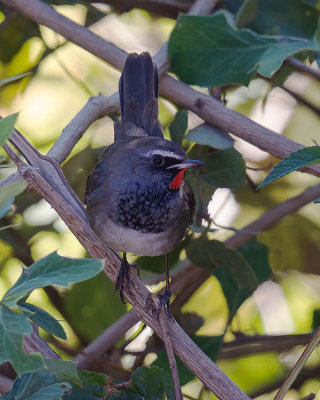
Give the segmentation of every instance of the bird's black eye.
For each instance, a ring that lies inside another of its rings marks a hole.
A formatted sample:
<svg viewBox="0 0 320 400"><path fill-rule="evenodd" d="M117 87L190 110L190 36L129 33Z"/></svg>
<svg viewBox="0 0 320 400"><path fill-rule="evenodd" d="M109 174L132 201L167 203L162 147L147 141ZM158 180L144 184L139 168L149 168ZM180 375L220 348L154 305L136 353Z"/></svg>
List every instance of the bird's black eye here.
<svg viewBox="0 0 320 400"><path fill-rule="evenodd" d="M159 166L160 166L164 164L164 159L161 155L157 154L155 154L152 158L154 165Z"/></svg>

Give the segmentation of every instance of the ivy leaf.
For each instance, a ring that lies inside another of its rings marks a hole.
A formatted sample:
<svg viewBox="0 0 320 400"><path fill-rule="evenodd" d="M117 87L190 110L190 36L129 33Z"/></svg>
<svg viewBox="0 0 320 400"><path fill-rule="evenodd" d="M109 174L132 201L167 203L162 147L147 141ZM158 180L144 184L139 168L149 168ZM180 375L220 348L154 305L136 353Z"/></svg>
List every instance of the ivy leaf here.
<svg viewBox="0 0 320 400"><path fill-rule="evenodd" d="M19 302L19 306L22 311L27 313L30 320L34 322L47 332L58 337L59 338L65 340L67 339L66 334L64 330L58 321L44 310L31 304L23 302Z"/></svg>
<svg viewBox="0 0 320 400"><path fill-rule="evenodd" d="M1 396L1 400L62 400L64 393L68 391L72 386L67 382L59 382L55 375L47 372L34 372L26 374L21 377L16 378L13 387L11 391Z"/></svg>
<svg viewBox="0 0 320 400"><path fill-rule="evenodd" d="M14 128L15 123L18 116L18 113L14 113L16 114L12 114L2 119L0 119L0 146L2 146L9 137L11 134Z"/></svg>
<svg viewBox="0 0 320 400"><path fill-rule="evenodd" d="M186 110L178 110L172 122L169 127L170 135L172 140L176 142L177 144L181 145L183 139L188 126L188 114Z"/></svg>
<svg viewBox="0 0 320 400"><path fill-rule="evenodd" d="M207 145L213 148L218 149L225 149L233 147L234 141L229 134L221 129L207 123L205 123L200 125L189 131L185 138L190 141L192 141L201 145Z"/></svg>
<svg viewBox="0 0 320 400"><path fill-rule="evenodd" d="M28 320L28 316L24 314L20 314L9 309L1 304L0 309L0 363L7 361L11 362L14 368L19 375L28 372L42 368L44 365L43 357L39 354L26 354L23 349L22 341L24 336L32 334L32 326ZM27 399L22 397L21 397L21 399Z"/></svg>
<svg viewBox="0 0 320 400"><path fill-rule="evenodd" d="M281 38L261 35L249 30L239 30L234 26L231 15L226 12L221 12L211 16L191 16L183 15L178 18L176 25L170 37L168 45L168 54L172 71L187 83L202 86L217 86L231 84L239 84L248 85L257 72L265 76L269 77L279 68L286 57L303 50L319 51L319 45L314 37L309 40L285 36Z"/></svg>
<svg viewBox="0 0 320 400"><path fill-rule="evenodd" d="M10 300L10 296L21 293L21 297L25 296L26 292L30 292L36 288L42 288L51 285L67 286L72 283L86 280L95 276L103 269L104 264L103 260L93 259L79 259L63 257L59 256L55 251L47 256L39 260L27 268L24 268L20 277L17 282L13 285L5 295L4 300Z"/></svg>
<svg viewBox="0 0 320 400"><path fill-rule="evenodd" d="M306 147L292 153L281 161L273 169L265 179L257 188L261 188L282 177L288 174L301 168L309 165L316 164L320 162L320 146L312 146L310 147Z"/></svg>

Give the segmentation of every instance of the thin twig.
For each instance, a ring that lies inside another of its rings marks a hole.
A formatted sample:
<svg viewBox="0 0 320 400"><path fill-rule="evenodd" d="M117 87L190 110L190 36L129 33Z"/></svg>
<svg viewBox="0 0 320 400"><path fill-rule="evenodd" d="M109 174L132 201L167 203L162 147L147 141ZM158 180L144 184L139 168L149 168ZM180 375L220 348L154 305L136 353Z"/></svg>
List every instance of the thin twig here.
<svg viewBox="0 0 320 400"><path fill-rule="evenodd" d="M296 58L292 57L290 57L286 59L284 63L289 66L298 71L301 72L305 73L314 78L318 80L320 80L320 71L319 69L315 69L308 66L300 60Z"/></svg>
<svg viewBox="0 0 320 400"><path fill-rule="evenodd" d="M178 371L177 365L173 350L169 333L167 326L167 319L169 318L165 313L165 311L160 311L159 318L160 326L162 333L162 338L164 342L168 358L168 360L173 380L175 395L176 400L181 400L183 399Z"/></svg>
<svg viewBox="0 0 320 400"><path fill-rule="evenodd" d="M295 365L289 375L283 383L280 388L274 399L275 400L282 400L288 391L298 375L306 363L312 353L320 341L320 328L318 328L309 344L306 347L304 351Z"/></svg>

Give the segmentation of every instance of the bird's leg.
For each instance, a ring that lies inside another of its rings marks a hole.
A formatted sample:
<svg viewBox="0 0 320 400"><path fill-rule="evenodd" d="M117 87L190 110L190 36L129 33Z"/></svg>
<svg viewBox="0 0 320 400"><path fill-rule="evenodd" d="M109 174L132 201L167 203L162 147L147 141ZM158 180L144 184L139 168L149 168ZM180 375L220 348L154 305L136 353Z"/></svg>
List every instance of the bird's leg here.
<svg viewBox="0 0 320 400"><path fill-rule="evenodd" d="M165 291L162 295L158 295L159 300L158 315L158 317L160 313L163 305L164 309L165 310L170 318L170 319L174 319L173 318L171 311L170 304L171 295L169 279L169 271L168 258L168 254L165 254L166 275L166 286Z"/></svg>
<svg viewBox="0 0 320 400"><path fill-rule="evenodd" d="M127 287L130 291L130 281L129 270L131 265L127 262L126 252L123 252L123 256L121 259L121 264L119 272L117 276L115 288L115 291L119 291L121 301L125 304L123 293L125 278L127 281Z"/></svg>

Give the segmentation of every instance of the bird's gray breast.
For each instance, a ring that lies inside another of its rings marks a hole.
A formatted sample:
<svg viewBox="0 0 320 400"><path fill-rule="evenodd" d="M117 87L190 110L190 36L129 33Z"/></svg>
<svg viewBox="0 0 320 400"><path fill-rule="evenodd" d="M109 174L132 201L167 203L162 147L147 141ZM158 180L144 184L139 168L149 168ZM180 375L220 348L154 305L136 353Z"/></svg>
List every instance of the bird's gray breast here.
<svg viewBox="0 0 320 400"><path fill-rule="evenodd" d="M177 215L178 210L176 208L179 202L179 195L176 191L168 190L164 190L156 183L148 185L136 183L127 186L120 194L116 202L113 218L115 222L129 228L146 233L159 233L164 231L171 218Z"/></svg>

